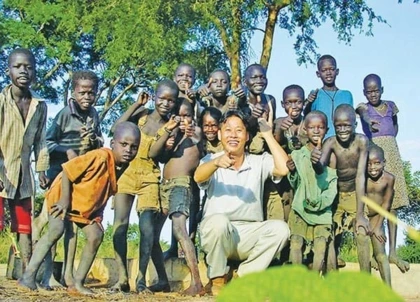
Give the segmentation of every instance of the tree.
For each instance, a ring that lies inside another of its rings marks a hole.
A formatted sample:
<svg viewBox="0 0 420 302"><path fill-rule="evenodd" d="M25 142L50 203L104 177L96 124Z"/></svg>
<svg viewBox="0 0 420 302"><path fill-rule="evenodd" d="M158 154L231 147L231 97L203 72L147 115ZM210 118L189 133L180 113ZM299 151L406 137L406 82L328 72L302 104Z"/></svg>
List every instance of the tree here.
<svg viewBox="0 0 420 302"><path fill-rule="evenodd" d="M204 30L212 29L216 31L225 52L229 60L231 72L231 79L234 83L241 73L241 61L243 66L248 64L247 59L250 51L249 47L250 39L254 31L258 30L263 32L262 51L259 63L268 69L270 61L274 35L276 27L287 30L291 36L296 34L295 52L296 50L298 64L307 63L313 63L317 55L316 50L317 46L313 36L316 28L327 22L331 22L334 29L337 33L337 39L349 44L355 33L363 33L371 36L374 22L384 23L386 21L372 10L364 0L353 1L331 0L321 1L309 0L209 0L207 1L193 1L193 10L198 14L203 16L201 23ZM259 28L260 24L264 28Z"/></svg>

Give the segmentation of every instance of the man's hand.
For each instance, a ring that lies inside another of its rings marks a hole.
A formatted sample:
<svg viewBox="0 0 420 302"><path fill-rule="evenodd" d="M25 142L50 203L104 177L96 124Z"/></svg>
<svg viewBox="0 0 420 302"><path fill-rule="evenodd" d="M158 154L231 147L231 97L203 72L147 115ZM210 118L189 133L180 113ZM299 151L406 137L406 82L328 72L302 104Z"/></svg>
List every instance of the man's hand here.
<svg viewBox="0 0 420 302"><path fill-rule="evenodd" d="M72 149L68 149L66 152L66 153L68 160L70 160L76 157L77 157L77 153Z"/></svg>
<svg viewBox="0 0 420 302"><path fill-rule="evenodd" d="M231 152L225 152L224 154L216 158L214 162L217 167L220 168L228 168L235 164L235 161L230 153Z"/></svg>
<svg viewBox="0 0 420 302"><path fill-rule="evenodd" d="M319 89L315 89L317 90L312 90L308 96L307 99L308 102L311 103L316 99Z"/></svg>
<svg viewBox="0 0 420 302"><path fill-rule="evenodd" d="M136 102L136 103L140 106L138 107L143 106L147 103L149 99L149 95L145 92L141 92L138 96Z"/></svg>
<svg viewBox="0 0 420 302"><path fill-rule="evenodd" d="M38 176L39 182L39 184L41 188L42 189L46 190L49 184L49 180L45 174L45 173L43 170L41 173L40 171Z"/></svg>

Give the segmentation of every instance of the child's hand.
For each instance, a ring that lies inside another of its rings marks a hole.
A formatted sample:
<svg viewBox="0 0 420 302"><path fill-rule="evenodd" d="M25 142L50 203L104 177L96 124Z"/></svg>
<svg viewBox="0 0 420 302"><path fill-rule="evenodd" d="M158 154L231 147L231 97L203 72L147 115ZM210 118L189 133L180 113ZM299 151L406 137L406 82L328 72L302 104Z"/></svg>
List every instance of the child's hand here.
<svg viewBox="0 0 420 302"><path fill-rule="evenodd" d="M312 90L308 96L307 99L308 102L311 103L316 99L319 89L315 89L317 90Z"/></svg>
<svg viewBox="0 0 420 302"><path fill-rule="evenodd" d="M171 116L168 121L165 125L164 128L165 126L167 130L172 131L179 125L180 121L181 120L179 116L171 115Z"/></svg>
<svg viewBox="0 0 420 302"><path fill-rule="evenodd" d="M165 145L165 149L168 151L173 149L174 147L175 142L175 138L174 136L170 136L166 142Z"/></svg>
<svg viewBox="0 0 420 302"><path fill-rule="evenodd" d="M184 119L185 127L185 131L184 129L185 133L184 131L186 137L193 137L195 133L195 124L193 120L190 124L186 119Z"/></svg>
<svg viewBox="0 0 420 302"><path fill-rule="evenodd" d="M211 76L207 84L204 84L199 87L197 91L197 92L201 97L205 97L211 94L211 93L209 89L213 81L213 79Z"/></svg>
<svg viewBox="0 0 420 302"><path fill-rule="evenodd" d="M387 239L383 231L383 228L381 227L374 227L372 230L372 235L376 237L380 243L385 244L387 240Z"/></svg>
<svg viewBox="0 0 420 302"><path fill-rule="evenodd" d="M149 99L149 95L145 92L141 92L138 96L136 102L139 106L143 106L147 103Z"/></svg>
<svg viewBox="0 0 420 302"><path fill-rule="evenodd" d="M365 230L366 234L367 235L371 235L371 229L369 223L369 221L363 216L361 215L356 217L356 227L355 225L356 234L358 234L361 228Z"/></svg>
<svg viewBox="0 0 420 302"><path fill-rule="evenodd" d="M311 160L312 164L316 164L319 163L320 159L321 159L322 153L320 149L318 148L314 148L311 153Z"/></svg>
<svg viewBox="0 0 420 302"><path fill-rule="evenodd" d="M226 152L222 155L216 158L214 162L217 167L220 168L228 168L235 164L235 161L232 157L230 153L225 151Z"/></svg>
<svg viewBox="0 0 420 302"><path fill-rule="evenodd" d="M39 172L39 176L38 174L40 188L44 190L48 187L49 183L50 180L49 180L45 174L45 172Z"/></svg>
<svg viewBox="0 0 420 302"><path fill-rule="evenodd" d="M76 157L77 157L77 153L72 149L68 149L66 152L66 153L68 160L70 160Z"/></svg>
<svg viewBox="0 0 420 302"><path fill-rule="evenodd" d="M280 129L284 131L288 130L292 125L293 123L293 119L289 116L286 117L282 119L284 120L282 120L280 125Z"/></svg>
<svg viewBox="0 0 420 302"><path fill-rule="evenodd" d="M266 111L264 107L259 103L258 103L254 105L252 109L252 115L253 117L258 119L262 117Z"/></svg>
<svg viewBox="0 0 420 302"><path fill-rule="evenodd" d="M50 215L55 218L56 218L61 215L63 215L62 216L63 221L66 216L68 208L68 205L69 203L60 199L57 203L52 206L51 207Z"/></svg>
<svg viewBox="0 0 420 302"><path fill-rule="evenodd" d="M188 88L188 85L186 85L186 88L185 93L187 97L187 98L190 102L194 102L195 101L197 92L195 90Z"/></svg>
<svg viewBox="0 0 420 302"><path fill-rule="evenodd" d="M0 192L3 191L4 187L4 185L2 181L0 179Z"/></svg>
<svg viewBox="0 0 420 302"><path fill-rule="evenodd" d="M369 126L370 126L370 130L372 133L380 131L379 130L380 126L380 122L379 122L375 120L371 120Z"/></svg>
<svg viewBox="0 0 420 302"><path fill-rule="evenodd" d="M295 164L293 160L290 156L289 154L289 159L287 160L286 165L290 172L294 172L296 169L296 168Z"/></svg>
<svg viewBox="0 0 420 302"><path fill-rule="evenodd" d="M236 110L238 106L238 101L236 96L234 95L232 95L227 98L228 108L230 110Z"/></svg>
<svg viewBox="0 0 420 302"><path fill-rule="evenodd" d="M241 99L246 97L246 93L245 90L242 85L239 85L237 88L232 91L235 96L240 99Z"/></svg>

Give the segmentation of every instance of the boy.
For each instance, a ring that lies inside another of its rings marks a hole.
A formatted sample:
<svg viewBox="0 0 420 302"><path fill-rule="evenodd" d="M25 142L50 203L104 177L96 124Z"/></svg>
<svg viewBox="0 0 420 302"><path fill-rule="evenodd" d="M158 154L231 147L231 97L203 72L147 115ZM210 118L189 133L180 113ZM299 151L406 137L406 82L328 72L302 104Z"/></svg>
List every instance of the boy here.
<svg viewBox="0 0 420 302"><path fill-rule="evenodd" d="M46 137L47 145L50 156L50 166L47 173L48 178L51 184L56 177L62 170L62 164L70 160L91 150L102 147L104 141L100 127L100 122L98 114L93 105L96 99L96 95L98 87L98 78L94 72L82 70L74 72L72 76L72 91L71 98L66 106L57 114L47 132ZM73 233L73 227L70 223L65 238L65 247L69 247L71 251L64 254L70 258L65 260L63 281L66 285L72 286L70 278L73 270L74 255L76 247L77 233ZM39 216L34 219L32 239L34 242L39 240L42 229L48 222L48 210L47 205L45 202ZM44 277L40 285L47 287L60 287L60 284L52 277L52 261L55 256L55 247L52 248L52 259L47 256Z"/></svg>
<svg viewBox="0 0 420 302"><path fill-rule="evenodd" d="M119 272L118 282L111 288L113 292L117 291L130 292L127 267L127 234L130 212L136 195L138 196L137 209L139 220L140 237L139 254L139 268L136 285L136 292L145 294L157 291L170 291L169 283L164 266L162 251L159 243L160 233L166 218L168 208L161 205L159 198L159 182L161 173L158 161L149 157L148 153L151 145L160 137L168 132L168 118L172 111L178 96L179 90L176 84L170 80L164 80L158 83L154 99L155 105L155 110L148 110L143 106L147 101L147 95L143 94L139 95L137 102L130 106L116 122L113 128L120 123L128 120L136 123L142 134L142 138L139 151L136 157L119 181L118 190L113 203L114 210L113 241L115 256ZM158 283L149 288L145 284L145 275L151 257L154 264L159 278Z"/></svg>
<svg viewBox="0 0 420 302"><path fill-rule="evenodd" d="M327 248L332 239L332 210L331 208L337 193L337 175L335 170L328 167L324 170L322 174L316 174L312 166L311 157L311 153L313 149L321 147L321 144L327 130L327 118L325 114L319 111L312 111L305 118L304 125L308 138L308 143L299 150L294 150L291 154L291 158L288 162L288 167L290 171L288 177L291 185L295 192L292 205L292 210L290 214L289 225L291 230L290 259L293 264L302 264L302 249L306 243L305 252L309 252L311 246L313 246L314 257L313 262L313 270L323 272Z"/></svg>
<svg viewBox="0 0 420 302"><path fill-rule="evenodd" d="M286 117L280 117L274 121L274 136L278 143L282 146L285 151L289 154L294 150L300 149L306 142L307 138L303 130L303 118L302 113L305 96L303 88L298 85L288 85L283 91L283 99L281 104L287 115ZM276 186L280 198L274 198L274 196L269 200L272 204L267 204L267 219L281 219L287 222L293 197L293 191L287 178L283 178L280 183Z"/></svg>
<svg viewBox="0 0 420 302"><path fill-rule="evenodd" d="M57 176L46 196L46 200L50 209L48 231L39 241L29 264L18 284L33 290L37 289L35 281L37 271L49 250L63 234L66 224L74 222L84 233L87 239L86 245L83 249L80 263L74 277L74 288L68 288L82 294L89 295L93 294L92 290L86 288L83 284L103 238L103 228L101 224L103 214L108 198L116 193L118 179L136 156L140 140L140 133L136 125L126 121L116 127L111 144L112 150L105 148L94 150L71 160L63 165L63 172Z"/></svg>
<svg viewBox="0 0 420 302"><path fill-rule="evenodd" d="M192 177L201 157L201 133L200 128L194 125L192 104L182 98L179 107L173 111L177 113L179 120L179 126L175 133L166 133L150 148L149 155L152 158L156 158L164 152L167 159L165 163L161 184L160 193L162 204L169 204L169 217L172 221L172 226L173 234L181 246L184 252L186 261L191 273L191 286L183 292L183 294L192 296L204 294L202 285L199 274L197 263L197 258L193 242L188 235L186 227L186 221L190 213L190 206L193 201L192 182ZM173 118L173 125L167 128L172 131L176 126L178 121Z"/></svg>
<svg viewBox="0 0 420 302"><path fill-rule="evenodd" d="M46 133L47 106L45 102L37 97L29 88L36 77L36 62L33 54L29 49L19 48L12 51L8 58L8 67L5 73L11 78L11 84L4 88L0 95L0 202L1 206L4 200L8 201L11 219L11 230L16 233L22 261L22 269L24 270L31 256L32 251L31 234L31 199L34 193L33 182L31 170L31 154L33 149L35 156L36 170L39 174L39 181L41 188L46 188L48 181L45 172L48 168L49 160L45 137Z"/></svg>
<svg viewBox="0 0 420 302"><path fill-rule="evenodd" d="M317 68L318 69L316 73L317 77L321 79L323 86L321 89L316 89L309 94L304 111L304 115L308 114L312 110L318 110L325 113L328 118L328 130L325 138L329 138L335 134L333 123L333 115L337 107L341 104L347 104L353 107L353 99L352 94L348 91L337 88L335 81L339 72L335 58L330 55L323 55L318 59Z"/></svg>
<svg viewBox="0 0 420 302"><path fill-rule="evenodd" d="M385 160L383 149L373 144L368 148L367 176L368 178L366 189L367 197L371 199L387 211L390 209L394 192L395 177L391 174L385 171L384 172ZM383 225L384 217L380 215L371 209L369 209L369 222L372 232L371 240L372 242L374 256L377 262L381 277L384 282L391 286L391 279L389 262L385 250L386 237L384 233L384 227Z"/></svg>
<svg viewBox="0 0 420 302"><path fill-rule="evenodd" d="M341 241L342 232L352 230L356 233L359 265L361 270L370 272L369 238L370 232L369 223L365 215L365 209L361 197L365 195L366 189L366 169L368 140L365 135L355 133L356 124L356 117L354 109L350 105L342 104L335 109L333 122L335 129L336 135L327 139L322 147L322 151L317 148L313 149L311 156L312 163L315 165L315 171L319 174L323 172L332 154L336 156L336 164L338 179L338 185L339 199L336 212L333 216L333 221L335 224L335 244L337 251Z"/></svg>
<svg viewBox="0 0 420 302"><path fill-rule="evenodd" d="M245 94L241 85L232 91L233 94L229 96L228 95L230 87L230 81L229 76L225 70L217 69L211 73L207 84L202 86L198 89L198 93L202 96L202 102L208 107L214 107L218 109L223 113L230 109L236 109L236 107L241 107L243 106Z"/></svg>

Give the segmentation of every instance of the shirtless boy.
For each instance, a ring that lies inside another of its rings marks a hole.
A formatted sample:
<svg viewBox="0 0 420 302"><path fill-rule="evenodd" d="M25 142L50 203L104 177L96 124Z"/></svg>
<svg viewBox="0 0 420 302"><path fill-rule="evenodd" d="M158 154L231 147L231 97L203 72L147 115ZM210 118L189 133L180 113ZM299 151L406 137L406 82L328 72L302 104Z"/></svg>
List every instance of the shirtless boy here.
<svg viewBox="0 0 420 302"><path fill-rule="evenodd" d="M373 144L369 146L368 152L367 173L367 185L366 189L367 197L371 199L385 210L389 211L391 207L394 190L395 177L386 171L384 171L385 163L384 151L378 146ZM369 222L372 232L371 240L372 242L374 258L376 259L382 280L391 286L391 278L389 261L385 251L385 244L387 239L384 233L384 224L383 226L384 217L380 215L373 210L369 208Z"/></svg>
<svg viewBox="0 0 420 302"><path fill-rule="evenodd" d="M39 240L32 257L22 277L19 281L20 285L33 290L37 289L35 278L40 265L51 248L58 240L64 232L66 224L75 222L85 235L87 242L83 249L78 268L74 275L74 287L68 288L82 294L89 295L93 294L92 290L84 286L85 279L102 241L104 231L101 223L105 207L109 197L115 194L117 189L117 181L137 153L140 140L140 132L135 124L127 122L117 126L111 144L112 150L105 148L91 151L84 155L74 158L63 165L63 172L57 176L46 196L46 200L50 209L48 232Z"/></svg>
<svg viewBox="0 0 420 302"><path fill-rule="evenodd" d="M200 278L197 263L197 259L193 242L189 236L186 227L186 221L190 214L190 205L193 200L192 190L191 185L193 180L192 177L201 157L201 131L199 127L195 126L193 119L193 109L190 103L186 99L181 99L178 108L173 110L178 114L178 117L172 117L173 125L168 125L168 129L175 133L165 133L151 148L148 155L152 158L160 157L162 153L166 153L167 160L164 167L160 190L161 200L162 204L169 204L169 217L172 221L172 226L173 234L181 246L185 254L186 261L191 273L191 286L183 292L183 294L192 296L204 294L203 287Z"/></svg>
<svg viewBox="0 0 420 302"><path fill-rule="evenodd" d="M334 113L334 124L336 135L329 138L325 141L321 151L317 148L313 149L312 154L312 162L315 166L317 173L321 173L328 163L332 153L336 156L336 164L338 180L338 191L339 199L337 209L333 217L333 221L336 225L335 234L335 245L337 250L340 245L343 231L354 231L356 235L359 265L361 270L370 272L369 236L371 232L369 224L365 214L365 208L361 198L366 193L366 166L367 160L368 140L365 135L355 133L356 123L356 117L354 109L350 105L344 104L337 107Z"/></svg>
<svg viewBox="0 0 420 302"><path fill-rule="evenodd" d="M116 261L118 266L119 276L117 283L110 290L126 292L130 291L128 280L127 261L127 234L130 212L136 195L138 196L137 209L139 220L140 237L139 256L139 270L136 283L136 291L143 294L158 291L170 291L169 283L164 266L162 252L159 241L161 229L166 218L168 207L162 207L159 198L159 191L160 169L157 161L148 156L149 149L154 141L169 131L167 128L168 118L175 104L179 91L177 86L172 80L164 80L159 83L156 89L155 104L155 110L148 110L143 106L147 101L147 95L139 95L137 102L130 106L127 110L117 121L115 125L128 120L136 123L142 134L142 138L138 154L118 183L118 191L114 200L114 226L113 241ZM145 275L151 257L158 274L158 283L149 288L145 284Z"/></svg>
<svg viewBox="0 0 420 302"><path fill-rule="evenodd" d="M31 202L34 192L31 168L31 155L33 150L35 157L35 168L38 173L41 188L46 188L48 181L45 173L49 165L49 159L45 136L46 136L47 104L31 91L30 87L36 76L36 62L33 54L29 49L19 48L12 51L8 58L8 66L6 73L10 78L11 84L5 87L0 95L0 207L3 207L4 200L8 201L11 218L11 231L16 233L22 261L22 269L24 270L32 254L31 231L31 213L32 209Z"/></svg>

